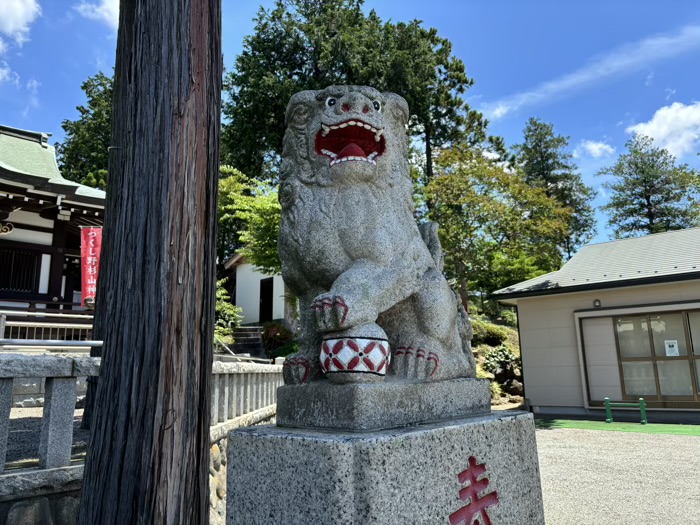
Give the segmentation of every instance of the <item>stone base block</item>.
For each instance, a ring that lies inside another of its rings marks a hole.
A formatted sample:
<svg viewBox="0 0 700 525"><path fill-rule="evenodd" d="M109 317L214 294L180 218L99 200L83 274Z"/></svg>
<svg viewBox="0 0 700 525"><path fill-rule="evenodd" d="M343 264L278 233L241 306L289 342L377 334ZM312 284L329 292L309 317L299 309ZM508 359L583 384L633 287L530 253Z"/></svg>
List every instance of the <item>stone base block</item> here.
<svg viewBox="0 0 700 525"><path fill-rule="evenodd" d="M533 416L526 412L495 414L409 428L361 433L333 432L264 426L233 431L229 434L227 525L474 525L543 525L544 520Z"/></svg>
<svg viewBox="0 0 700 525"><path fill-rule="evenodd" d="M356 431L362 431L395 428L427 422L435 422L490 413L489 381L485 379L460 379L418 383L391 381L379 383L362 383L338 385L323 380L306 385L287 385L279 387L277 393L277 422L279 426L303 428L319 428Z"/></svg>

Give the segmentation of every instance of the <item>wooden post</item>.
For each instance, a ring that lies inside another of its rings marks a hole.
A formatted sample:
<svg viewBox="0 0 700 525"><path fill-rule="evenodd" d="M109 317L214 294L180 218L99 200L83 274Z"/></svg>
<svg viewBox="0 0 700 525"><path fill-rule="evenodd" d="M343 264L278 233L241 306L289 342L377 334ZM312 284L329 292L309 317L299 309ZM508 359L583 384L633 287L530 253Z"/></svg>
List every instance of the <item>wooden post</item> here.
<svg viewBox="0 0 700 525"><path fill-rule="evenodd" d="M121 0L113 101L112 130L103 247L96 305L95 331L105 340L82 491L79 524L84 525L209 525L209 494L208 487L210 392L214 309L216 196L219 153L220 101L222 73L220 0L181 0L177 2Z"/></svg>

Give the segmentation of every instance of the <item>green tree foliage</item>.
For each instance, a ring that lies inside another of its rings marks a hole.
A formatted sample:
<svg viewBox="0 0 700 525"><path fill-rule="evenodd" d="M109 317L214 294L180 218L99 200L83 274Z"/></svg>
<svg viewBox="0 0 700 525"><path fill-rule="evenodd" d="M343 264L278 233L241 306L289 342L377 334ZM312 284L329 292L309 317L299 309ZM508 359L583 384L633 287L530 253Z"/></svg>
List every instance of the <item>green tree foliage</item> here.
<svg viewBox="0 0 700 525"><path fill-rule="evenodd" d="M239 237L239 233L245 226L244 221L236 216L238 211L237 204L243 196L250 193L250 180L241 172L229 166L220 166L220 175L218 191L218 198L217 219L218 223L217 238L217 259L221 265L242 247Z"/></svg>
<svg viewBox="0 0 700 525"><path fill-rule="evenodd" d="M565 233L570 213L554 199L547 196L543 188L528 185L520 174L504 169L501 165L466 147L447 149L438 159L436 176L426 188L427 196L435 203L429 217L440 224L440 237L445 253L445 270L449 278L453 279L464 300L467 290L484 294L509 285L560 268L562 258L555 242Z"/></svg>
<svg viewBox="0 0 700 525"><path fill-rule="evenodd" d="M93 172L88 173L86 177L81 181L82 184L105 191L107 183L107 169L100 169L93 173Z"/></svg>
<svg viewBox="0 0 700 525"><path fill-rule="evenodd" d="M235 253L241 254L252 264L267 274L276 274L282 272L277 247L280 225L281 207L278 201L277 187L265 182L256 181L247 177L239 171L229 166L222 166L220 172L221 177L219 183L217 254L221 263Z"/></svg>
<svg viewBox="0 0 700 525"><path fill-rule="evenodd" d="M233 332L239 326L242 319L242 313L241 308L232 304L230 299L230 295L224 286L228 279L221 279L216 282L215 325L215 338L219 341L229 346L234 343Z"/></svg>
<svg viewBox="0 0 700 525"><path fill-rule="evenodd" d="M534 118L530 118L524 130L524 142L514 147L515 154L514 159L529 184L543 188L548 196L554 198L564 207L571 211L567 227L561 238L557 240L557 244L567 258L571 258L577 249L591 240L596 232L596 224L592 202L596 195L594 190L584 184L571 155L567 150L569 143L568 137L554 134L553 125Z"/></svg>
<svg viewBox="0 0 700 525"><path fill-rule="evenodd" d="M663 148L655 147L651 138L643 135L636 135L626 143L628 153L620 155L616 163L599 171L598 175L610 175L614 179L604 183L604 187L612 191L612 195L608 204L603 207L609 217L609 225L612 229L615 238L624 238L694 227L700 225L700 175L685 164L676 166L676 158Z"/></svg>
<svg viewBox="0 0 700 525"><path fill-rule="evenodd" d="M223 110L227 123L223 128L222 145L225 160L256 179L271 178L282 146L285 107L292 94L302 89L321 89L333 83L372 85L378 89L399 93L406 98L414 116L409 127L412 135L422 140L427 154L426 171L429 179L432 174L432 151L458 140L504 149L502 139L488 137L486 133L487 122L480 113L469 108L460 96L474 83L466 74L464 64L452 55L451 43L438 35L436 29L426 29L418 19L407 23L383 22L373 10L367 16L362 10L363 0L277 0L274 9L259 11L254 33L244 39L243 51L225 80L227 98Z"/></svg>
<svg viewBox="0 0 700 525"><path fill-rule="evenodd" d="M65 120L61 124L65 134L65 142L56 144L57 158L60 170L64 178L87 185L104 189L106 184L106 172L108 164L111 128L112 102L112 77L100 72L89 78L80 86L87 98L87 106L77 106L80 117L77 121Z"/></svg>
<svg viewBox="0 0 700 525"><path fill-rule="evenodd" d="M243 245L239 252L251 263L264 273L272 275L281 273L281 263L279 257L277 243L280 229L281 209L278 199L278 188L267 183L257 182L251 189L250 195L243 195L236 205L237 209L236 217L242 220L245 226L239 233L239 240Z"/></svg>

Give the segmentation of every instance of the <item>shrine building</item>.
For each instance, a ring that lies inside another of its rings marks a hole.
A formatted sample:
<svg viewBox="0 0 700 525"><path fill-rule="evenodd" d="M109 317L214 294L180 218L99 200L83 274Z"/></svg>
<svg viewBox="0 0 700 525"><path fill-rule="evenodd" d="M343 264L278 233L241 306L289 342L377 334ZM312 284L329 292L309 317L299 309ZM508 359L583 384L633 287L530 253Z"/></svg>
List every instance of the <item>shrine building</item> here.
<svg viewBox="0 0 700 525"><path fill-rule="evenodd" d="M0 125L0 308L37 309L45 308L67 310L78 308L81 300L80 259L80 228L84 226L103 226L105 192L64 179L59 172L54 147L48 144L48 134L28 131Z"/></svg>

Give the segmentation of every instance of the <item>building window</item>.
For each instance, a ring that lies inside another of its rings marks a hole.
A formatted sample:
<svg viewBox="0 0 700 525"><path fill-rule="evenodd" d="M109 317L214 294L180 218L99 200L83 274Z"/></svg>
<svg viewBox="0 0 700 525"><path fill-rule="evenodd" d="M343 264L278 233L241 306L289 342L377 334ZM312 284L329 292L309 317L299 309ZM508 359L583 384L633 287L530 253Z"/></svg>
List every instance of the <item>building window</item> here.
<svg viewBox="0 0 700 525"><path fill-rule="evenodd" d="M644 397L655 401L699 401L700 383L700 311L656 313L642 315L633 315L615 318L614 322L622 383L623 395L628 398Z"/></svg>
<svg viewBox="0 0 700 525"><path fill-rule="evenodd" d="M0 291L21 292L33 293L38 291L40 275L41 259L41 254L37 252L0 248L0 279Z"/></svg>

